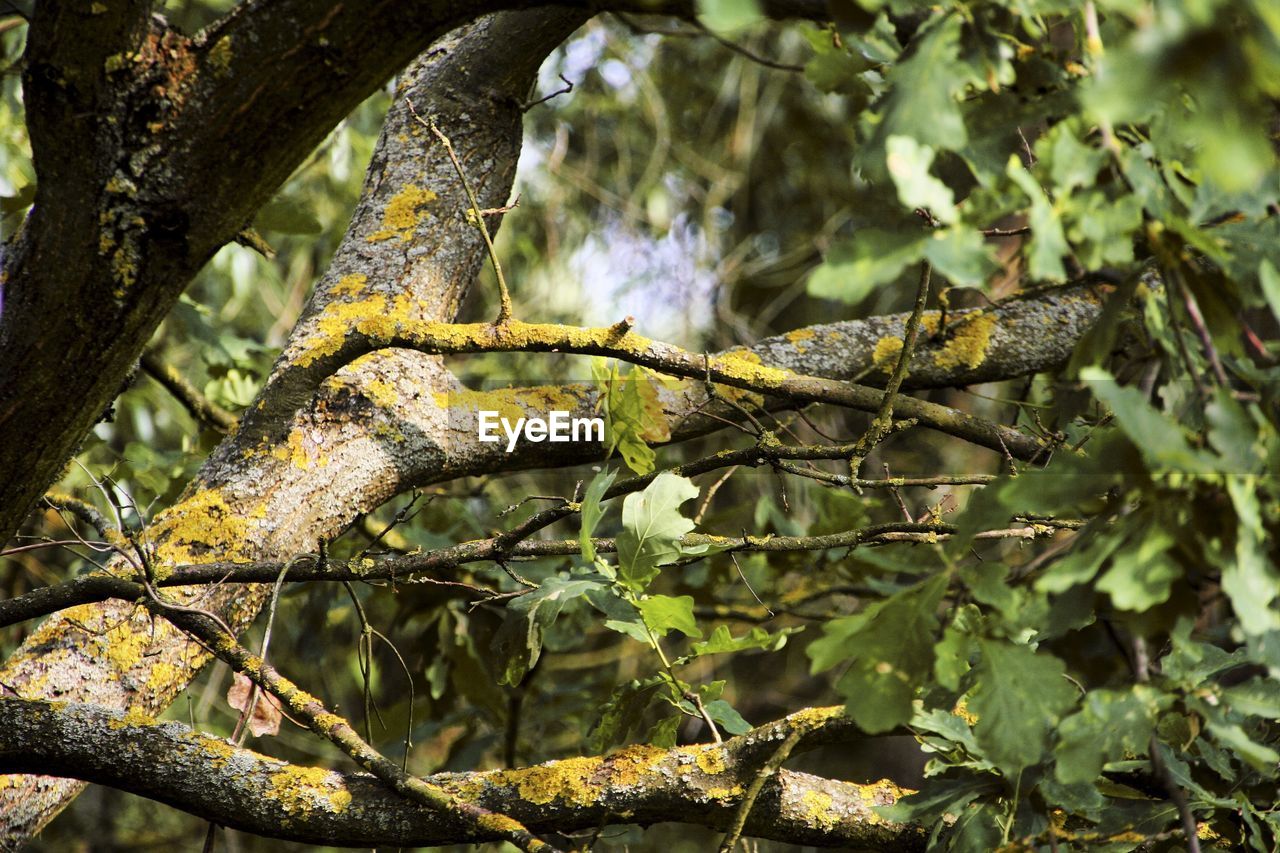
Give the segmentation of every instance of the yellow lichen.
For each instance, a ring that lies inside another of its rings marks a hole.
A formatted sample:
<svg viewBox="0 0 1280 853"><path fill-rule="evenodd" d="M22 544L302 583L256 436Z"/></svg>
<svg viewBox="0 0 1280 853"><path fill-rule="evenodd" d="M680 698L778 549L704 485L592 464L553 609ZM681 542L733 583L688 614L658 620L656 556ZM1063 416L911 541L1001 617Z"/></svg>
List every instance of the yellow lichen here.
<svg viewBox="0 0 1280 853"><path fill-rule="evenodd" d="M571 758L514 771L507 771L495 774L494 781L499 784L515 784L522 799L537 805L545 805L557 800L573 805L583 806L593 804L599 796L599 786L592 778L602 769L602 759L593 757Z"/></svg>
<svg viewBox="0 0 1280 853"><path fill-rule="evenodd" d="M695 760L698 767L705 773L714 775L724 772L727 767L724 751L722 747L712 745L702 749L697 755Z"/></svg>
<svg viewBox="0 0 1280 853"><path fill-rule="evenodd" d="M208 758L208 763L214 767L219 767L236 754L238 749L234 744L218 738L193 732L189 737L194 738L200 749Z"/></svg>
<svg viewBox="0 0 1280 853"><path fill-rule="evenodd" d="M812 329L802 328L789 332L785 335L785 339L793 345L797 353L802 354L808 350L808 346L804 342L813 338L817 335Z"/></svg>
<svg viewBox="0 0 1280 853"><path fill-rule="evenodd" d="M903 340L901 336L887 335L878 339L872 352L872 363L875 369L886 374L892 373L903 346ZM929 312L922 315L920 321L919 334L923 336L931 336L936 334L940 317L939 312ZM922 342L918 338L917 347Z"/></svg>
<svg viewBox="0 0 1280 853"><path fill-rule="evenodd" d="M132 197L137 196L137 186L131 179L118 175L114 175L104 184L104 189L108 194L124 195Z"/></svg>
<svg viewBox="0 0 1280 853"><path fill-rule="evenodd" d="M382 219L382 228L369 236L367 242L377 242L398 237L401 241L408 241L412 236L415 228L422 220L418 210L438 197L433 191L409 184L391 198L384 209Z"/></svg>
<svg viewBox="0 0 1280 853"><path fill-rule="evenodd" d="M566 386L533 386L529 387L496 389L488 391L466 389L432 394L437 407L450 409L455 412L496 411L501 418L505 418L514 423L516 419L525 417L531 412L545 412L554 410L573 411L581 400Z"/></svg>
<svg viewBox="0 0 1280 853"><path fill-rule="evenodd" d="M316 360L336 353L341 347L347 335L353 330L376 339L389 339L403 326L407 326L414 318L412 312L416 304L408 293L401 293L388 305L385 295L373 294L355 302L330 302L316 321L316 330L310 337L297 357L298 366L307 367ZM425 324L431 328L448 328L450 324Z"/></svg>
<svg viewBox="0 0 1280 853"><path fill-rule="evenodd" d="M629 786L640 782L644 775L668 755L666 750L649 745L637 745L620 750L608 758L612 783L619 786Z"/></svg>
<svg viewBox="0 0 1280 853"><path fill-rule="evenodd" d="M367 276L361 273L352 273L341 278L333 287L333 294L341 296L352 296L357 294L367 285Z"/></svg>
<svg viewBox="0 0 1280 853"><path fill-rule="evenodd" d="M955 704L952 710L953 714L959 717L963 720L970 726L976 725L978 718L973 712L969 710L966 697L961 697Z"/></svg>
<svg viewBox="0 0 1280 853"><path fill-rule="evenodd" d="M872 354L872 360L875 367L880 370L887 373L892 369L903 347L903 338L892 336L885 336L878 340Z"/></svg>
<svg viewBox="0 0 1280 853"><path fill-rule="evenodd" d="M139 664L149 643L149 637L147 633L136 630L130 620L118 621L111 627L98 637L99 643L102 653L116 671L122 673L130 671Z"/></svg>
<svg viewBox="0 0 1280 853"><path fill-rule="evenodd" d="M872 807L892 805L902 798L917 793L913 790L901 787L889 780L884 779L877 782L857 785L859 796L867 805ZM884 824L889 822L870 809L863 819L870 825Z"/></svg>
<svg viewBox="0 0 1280 853"><path fill-rule="evenodd" d="M732 800L739 798L745 793L744 788L740 784L736 784L730 787L711 787L706 790L706 796L710 799L721 801Z"/></svg>
<svg viewBox="0 0 1280 853"><path fill-rule="evenodd" d="M370 400L380 407L389 408L394 406L399 400L399 395L394 384L388 381L377 379L373 379L365 383L364 389Z"/></svg>
<svg viewBox="0 0 1280 853"><path fill-rule="evenodd" d="M208 62L213 71L215 77L222 77L228 73L231 60L233 56L231 35L224 35L215 42L208 55Z"/></svg>
<svg viewBox="0 0 1280 853"><path fill-rule="evenodd" d="M724 371L727 375L747 381L754 385L769 387L779 385L789 377L791 371L764 365L759 355L747 349L734 349L711 359L711 367Z"/></svg>
<svg viewBox="0 0 1280 853"><path fill-rule="evenodd" d="M498 833L508 833L518 831L523 828L520 823L505 815L490 813L479 815L476 820L477 826L485 830Z"/></svg>
<svg viewBox="0 0 1280 853"><path fill-rule="evenodd" d="M147 539L156 544L157 573L162 576L172 566L214 558L235 562L249 561L247 537L251 529L249 520L229 505L218 489L201 489L160 514L149 529Z"/></svg>
<svg viewBox="0 0 1280 853"><path fill-rule="evenodd" d="M152 664L146 687L149 692L159 692L172 685L181 677L182 671L172 663L160 661Z"/></svg>
<svg viewBox="0 0 1280 853"><path fill-rule="evenodd" d="M809 790L802 795L799 805L807 819L815 826L824 830L832 830L840 824L840 817L832 809L833 800L830 794L819 791Z"/></svg>
<svg viewBox="0 0 1280 853"><path fill-rule="evenodd" d="M335 813L343 812L351 802L351 793L344 788L330 786L331 771L316 767L286 767L270 776L270 787L265 791L265 796L280 803L287 812L306 816L318 808Z"/></svg>
<svg viewBox="0 0 1280 853"><path fill-rule="evenodd" d="M113 254L111 264L113 275L118 285L112 292L118 298L123 297L126 291L135 284L138 272L136 251L130 239L125 245L121 245Z"/></svg>
<svg viewBox="0 0 1280 853"><path fill-rule="evenodd" d="M133 55L127 52L110 55L104 62L104 70L108 73L113 73L122 69L133 59Z"/></svg>
<svg viewBox="0 0 1280 853"><path fill-rule="evenodd" d="M136 708L130 708L125 712L123 716L108 723L108 727L116 730L132 726L143 726L155 724L155 719L140 709Z"/></svg>
<svg viewBox="0 0 1280 853"><path fill-rule="evenodd" d="M302 428L295 427L290 432L286 439L285 445L279 446L271 451L272 456L282 461L289 461L292 466L300 470L309 470L313 464L322 468L327 466L329 461L327 456L321 452L317 443L309 438Z"/></svg>
<svg viewBox="0 0 1280 853"><path fill-rule="evenodd" d="M938 351L934 353L934 362L936 366L945 370L960 367L975 368L985 360L992 333L997 322L994 314L983 312L975 312L968 315L949 328L949 337Z"/></svg>

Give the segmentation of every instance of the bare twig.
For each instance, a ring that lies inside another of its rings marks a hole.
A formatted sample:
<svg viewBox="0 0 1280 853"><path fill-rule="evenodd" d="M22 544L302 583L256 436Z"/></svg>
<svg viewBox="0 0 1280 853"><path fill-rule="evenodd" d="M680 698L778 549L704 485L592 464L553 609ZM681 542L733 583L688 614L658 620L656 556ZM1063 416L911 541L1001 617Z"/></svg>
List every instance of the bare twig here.
<svg viewBox="0 0 1280 853"><path fill-rule="evenodd" d="M458 817L487 831L495 831L523 851L554 853L556 848L540 840L518 821L465 801L437 786L405 772L362 739L345 719L333 713L316 697L304 691L260 658L243 647L221 626L209 619L208 615L162 610L161 614L207 647L212 653L276 698L305 722L311 730L335 745L362 767L387 783L389 787L407 799Z"/></svg>
<svg viewBox="0 0 1280 853"><path fill-rule="evenodd" d="M496 324L504 324L512 318L512 304L506 281L489 231L484 219L483 212L450 139L440 129L433 118L426 120L418 114L411 100L405 101L415 120L434 135L443 145L462 185L469 204L468 218L472 224L481 234L494 269L499 290L500 306Z"/></svg>
<svg viewBox="0 0 1280 853"><path fill-rule="evenodd" d="M231 432L237 423L236 417L204 396L171 365L162 360L155 351L148 350L140 357L140 365L145 372L161 385L199 421L224 434Z"/></svg>

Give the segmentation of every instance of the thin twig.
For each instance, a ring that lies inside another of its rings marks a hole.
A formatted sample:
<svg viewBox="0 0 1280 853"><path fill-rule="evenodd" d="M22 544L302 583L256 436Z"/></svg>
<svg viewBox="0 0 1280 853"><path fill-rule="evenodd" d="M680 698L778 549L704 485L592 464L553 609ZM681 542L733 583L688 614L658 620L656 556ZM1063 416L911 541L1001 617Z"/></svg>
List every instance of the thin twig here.
<svg viewBox="0 0 1280 853"><path fill-rule="evenodd" d="M1149 741L1150 762L1154 774L1168 793L1178 812L1186 836L1188 853L1200 853L1197 821L1185 794L1167 767L1159 750L1160 742L1157 736L1153 733ZM1150 659L1144 638L1136 634L1132 641L1132 660L1135 679L1138 683L1147 683L1150 679Z"/></svg>
<svg viewBox="0 0 1280 853"><path fill-rule="evenodd" d="M162 360L155 351L149 350L144 352L140 359L140 364L143 370L170 393L198 421L224 434L230 433L236 426L237 418L232 414L204 396L171 365Z"/></svg>
<svg viewBox="0 0 1280 853"><path fill-rule="evenodd" d="M896 365L885 387L881 406L870 427L858 442L858 449L849 457L850 477L857 477L863 460L868 452L887 437L892 426L894 407L899 390L909 370L909 365L918 337L921 320L928 297L931 277L931 266L927 261L922 263L920 278L913 310L906 323L902 345Z"/></svg>
<svg viewBox="0 0 1280 853"><path fill-rule="evenodd" d="M754 777L738 806L731 824L719 848L717 853L731 853L741 836L753 807L766 782L778 771L800 741L805 731L805 726L796 725L782 742L776 751L761 767Z"/></svg>
<svg viewBox="0 0 1280 853"><path fill-rule="evenodd" d="M464 820L488 833L494 833L525 851L544 853L556 853L556 848L540 840L518 821L461 799L436 785L407 773L362 739L345 719L330 711L320 699L304 691L260 658L247 650L224 627L210 620L209 615L160 611L162 615L207 647L213 654L276 698L305 722L310 729L336 746L363 768L387 783L389 787L409 800Z"/></svg>
<svg viewBox="0 0 1280 853"><path fill-rule="evenodd" d="M406 103L416 121L431 132L442 143L459 178L470 206L467 217L469 221L481 234L494 269L499 290L500 306L496 323L500 325L509 321L512 317L512 302L499 259L483 215L482 209L472 188L461 163L449 138L440 129L433 118L425 120L418 114L411 100L406 99Z"/></svg>
<svg viewBox="0 0 1280 853"><path fill-rule="evenodd" d="M699 20L695 18L692 22L697 28L723 46L757 64L771 69L797 73L805 72L805 66L781 62L764 57L737 43L720 35L709 28Z"/></svg>
<svg viewBox="0 0 1280 853"><path fill-rule="evenodd" d="M559 79L565 84L564 88L555 91L541 98L521 104L520 108L522 112L527 112L534 107L549 101L561 95L571 93L574 88L574 84L562 74L558 74Z"/></svg>

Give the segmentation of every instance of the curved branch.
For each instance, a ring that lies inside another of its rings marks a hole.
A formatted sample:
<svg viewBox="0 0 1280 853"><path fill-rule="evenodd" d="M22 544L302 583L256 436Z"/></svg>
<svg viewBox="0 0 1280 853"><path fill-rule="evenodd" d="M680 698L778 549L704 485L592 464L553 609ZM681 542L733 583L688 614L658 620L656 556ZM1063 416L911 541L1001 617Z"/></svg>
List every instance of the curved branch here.
<svg viewBox="0 0 1280 853"><path fill-rule="evenodd" d="M371 775L288 764L173 722L159 722L138 714L122 714L90 705L54 703L0 698L0 772L65 774L150 797L219 824L270 837L339 846L424 846L489 841L501 837L446 813L409 802ZM436 774L423 780L483 809L509 814L537 832L586 830L603 824L675 821L724 830L757 770L787 734L803 726L799 749L846 740L859 734L838 708L805 710L716 746L630 747L604 757L573 758L515 770ZM750 835L812 845L901 850L924 849L925 832L920 826L888 823L870 810L910 793L887 781L857 785L784 770L763 789L745 829Z"/></svg>

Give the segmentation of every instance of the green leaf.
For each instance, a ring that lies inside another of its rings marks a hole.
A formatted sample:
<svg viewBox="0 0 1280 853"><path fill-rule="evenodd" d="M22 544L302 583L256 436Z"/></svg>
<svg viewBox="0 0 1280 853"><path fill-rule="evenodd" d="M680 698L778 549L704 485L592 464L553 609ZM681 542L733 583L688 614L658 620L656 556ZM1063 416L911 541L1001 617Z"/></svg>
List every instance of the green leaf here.
<svg viewBox="0 0 1280 853"><path fill-rule="evenodd" d="M1059 216L1043 190L1015 154L1010 156L1006 173L1023 191L1032 202L1028 219L1032 234L1028 250L1029 273L1034 280L1061 281L1067 276L1061 258L1071 252Z"/></svg>
<svg viewBox="0 0 1280 853"><path fill-rule="evenodd" d="M592 539L595 530L604 513L600 501L616 477L617 472L605 470L597 474L588 487L581 502L580 517L580 543L582 556L589 562L594 561L596 552Z"/></svg>
<svg viewBox="0 0 1280 853"><path fill-rule="evenodd" d="M1207 725L1208 731L1225 747L1234 753L1256 770L1273 776L1280 761L1280 752L1264 744L1259 743L1238 724L1210 720Z"/></svg>
<svg viewBox="0 0 1280 853"><path fill-rule="evenodd" d="M505 660L505 665L499 679L500 684L517 685L539 659L544 635L559 615L566 603L591 591L604 589L605 585L595 580L581 579L569 579L553 576L544 581L539 588L515 599L507 607L506 617L494 640L494 647L500 659Z"/></svg>
<svg viewBox="0 0 1280 853"><path fill-rule="evenodd" d="M1162 674L1187 689L1198 689L1204 681L1247 662L1246 650L1242 648L1230 654L1209 643L1199 642L1191 639L1191 621L1184 619L1179 621L1170 635L1173 650L1161 660Z"/></svg>
<svg viewBox="0 0 1280 853"><path fill-rule="evenodd" d="M1280 721L1280 683L1275 680L1262 678L1255 678L1241 684L1226 688L1223 692L1223 697L1227 705L1231 710L1242 714Z"/></svg>
<svg viewBox="0 0 1280 853"><path fill-rule="evenodd" d="M1176 541L1168 531L1158 528L1151 528L1117 552L1110 568L1097 582L1098 589L1109 594L1114 605L1121 610L1143 612L1169 599L1173 581L1182 575L1182 571L1169 552Z"/></svg>
<svg viewBox="0 0 1280 853"><path fill-rule="evenodd" d="M1012 779L1022 770L1040 762L1047 749L1049 732L1056 726L1059 715L1074 704L1077 691L1065 678L1065 667L1059 659L1046 652L1037 652L1029 647L996 640L980 640L981 660L975 670L975 686L968 705L978 719L973 732L987 757Z"/></svg>
<svg viewBox="0 0 1280 853"><path fill-rule="evenodd" d="M932 232L924 247L924 255L938 273L944 276L954 285L965 287L980 287L997 267L982 235L974 229L957 226Z"/></svg>
<svg viewBox="0 0 1280 853"><path fill-rule="evenodd" d="M842 44L837 44L829 29L806 28L805 35L814 51L814 56L805 63L805 76L819 91L853 96L864 103L870 94L870 88L860 75L871 67L871 63Z"/></svg>
<svg viewBox="0 0 1280 853"><path fill-rule="evenodd" d="M902 798L890 806L875 807L874 811L886 820L899 823L918 822L926 825L947 815L957 815L964 812L967 805L979 797L995 793L1000 787L999 780L987 776L937 780L930 783L925 790Z"/></svg>
<svg viewBox="0 0 1280 853"><path fill-rule="evenodd" d="M1136 686L1128 690L1092 690L1085 696L1080 710L1064 719L1058 729L1059 742L1055 750L1055 776L1062 784L1092 783L1100 774L1106 762L1130 756L1146 755L1158 708L1155 693L1150 687Z"/></svg>
<svg viewBox="0 0 1280 853"><path fill-rule="evenodd" d="M1065 193L1075 188L1092 186L1099 171L1105 163L1107 155L1104 151L1081 142L1079 138L1081 123L1076 119L1057 124L1044 138L1037 142L1036 149L1043 161L1047 153L1050 178L1057 193Z"/></svg>
<svg viewBox="0 0 1280 853"><path fill-rule="evenodd" d="M921 259L925 252L928 235L922 231L887 231L867 227L859 231L852 240L837 244L821 265L814 270L806 283L810 296L838 300L851 304L860 302L881 285L895 281L907 267Z"/></svg>
<svg viewBox="0 0 1280 853"><path fill-rule="evenodd" d="M938 624L936 610L950 580L946 574L939 574L868 607L863 613L830 621L824 627L824 636L810 645L806 652L811 659L811 671L817 673L849 660L849 667L836 687L844 697L850 714L862 729L871 734L886 731L910 720L916 691L933 668L935 635Z"/></svg>
<svg viewBox="0 0 1280 853"><path fill-rule="evenodd" d="M958 63L961 22L958 15L947 15L926 24L913 40L909 54L894 65L885 77L890 89L878 106L879 118L868 146L873 157L891 135L910 136L920 143L937 149L960 150L967 143L967 133L957 98L967 84L977 79Z"/></svg>
<svg viewBox="0 0 1280 853"><path fill-rule="evenodd" d="M1134 261L1134 240L1142 225L1142 207L1140 201L1132 195L1110 198L1100 191L1090 191L1071 197L1066 204L1066 216L1071 222L1068 232L1071 239L1078 246L1077 253L1081 264L1089 270L1109 265L1124 266Z"/></svg>
<svg viewBox="0 0 1280 853"><path fill-rule="evenodd" d="M603 400L607 453L619 452L628 468L638 474L648 474L654 469L656 456L649 443L669 440L670 432L654 383L642 367L633 367L626 376L621 375L616 362L609 364L603 359L595 358L591 362L593 379Z"/></svg>
<svg viewBox="0 0 1280 853"><path fill-rule="evenodd" d="M278 199L268 203L260 209L254 221L255 226L258 230L271 231L282 234L313 235L323 233L324 226L307 207L296 201L285 199Z"/></svg>
<svg viewBox="0 0 1280 853"><path fill-rule="evenodd" d="M1259 268L1259 279L1262 291L1273 316L1280 321L1280 273L1269 259L1262 259Z"/></svg>
<svg viewBox="0 0 1280 853"><path fill-rule="evenodd" d="M672 597L663 595L651 595L637 601L636 605L649 629L658 638L662 638L671 630L677 630L689 637L698 638L702 636L702 632L697 626L693 611L694 601L691 596Z"/></svg>
<svg viewBox="0 0 1280 853"><path fill-rule="evenodd" d="M762 20L762 13L759 0L698 0L697 5L699 17L708 28L720 32L729 32L737 30Z"/></svg>
<svg viewBox="0 0 1280 853"><path fill-rule="evenodd" d="M613 745L628 740L632 732L638 731L644 723L650 709L661 701L665 681L659 675L641 680L634 680L615 688L601 709L601 714L587 742L594 752L603 752Z"/></svg>
<svg viewBox="0 0 1280 853"><path fill-rule="evenodd" d="M717 625L707 640L692 644L691 649L692 654L686 658L681 658L682 663L697 657L712 654L729 653L753 649L775 651L785 646L788 637L802 629L792 628L785 628L775 633L771 633L762 627L754 626L745 634L740 637L733 637L728 627L724 625Z"/></svg>
<svg viewBox="0 0 1280 853"><path fill-rule="evenodd" d="M705 703L704 707L708 714L719 726L732 735L741 735L751 730L752 726L726 701L721 698Z"/></svg>
<svg viewBox="0 0 1280 853"><path fill-rule="evenodd" d="M651 745L659 748L668 749L672 748L676 745L679 726L683 721L683 715L676 715L667 718L652 726L646 736L646 741Z"/></svg>
<svg viewBox="0 0 1280 853"><path fill-rule="evenodd" d="M1112 530L1100 525L1093 525L1085 528L1085 532L1077 537L1071 550L1061 559L1051 564L1046 573L1035 581L1035 589L1040 592L1055 593L1064 592L1072 587L1092 580L1103 563L1123 543L1123 536Z"/></svg>
<svg viewBox="0 0 1280 853"><path fill-rule="evenodd" d="M1120 387L1112 375L1098 367L1085 367L1080 370L1080 379L1090 383L1090 389L1096 397L1110 408L1119 426L1143 455L1153 468L1158 470L1173 469L1196 473L1212 473L1216 468L1207 453L1191 448L1181 427L1167 418L1148 403L1141 391L1130 387Z"/></svg>
<svg viewBox="0 0 1280 853"><path fill-rule="evenodd" d="M1226 485L1238 518L1236 538L1235 560L1222 567L1222 588L1230 600L1244 634L1257 637L1280 627L1280 615L1272 605L1280 591L1280 572L1268 552L1269 537L1263 524L1257 493L1257 477L1230 476Z"/></svg>
<svg viewBox="0 0 1280 853"><path fill-rule="evenodd" d="M689 480L668 472L662 472L641 492L630 495L624 500L622 515L623 530L617 538L618 557L621 581L636 592L642 591L658 573L659 567L675 561L685 552L678 540L693 529L694 523L679 513L679 506L686 501L696 497L699 490Z"/></svg>
<svg viewBox="0 0 1280 853"><path fill-rule="evenodd" d="M937 220L946 224L955 224L957 217L953 194L949 188L928 172L935 156L931 146L921 144L909 136L890 135L886 141L886 168L897 189L899 199L910 211L920 207L928 210Z"/></svg>

